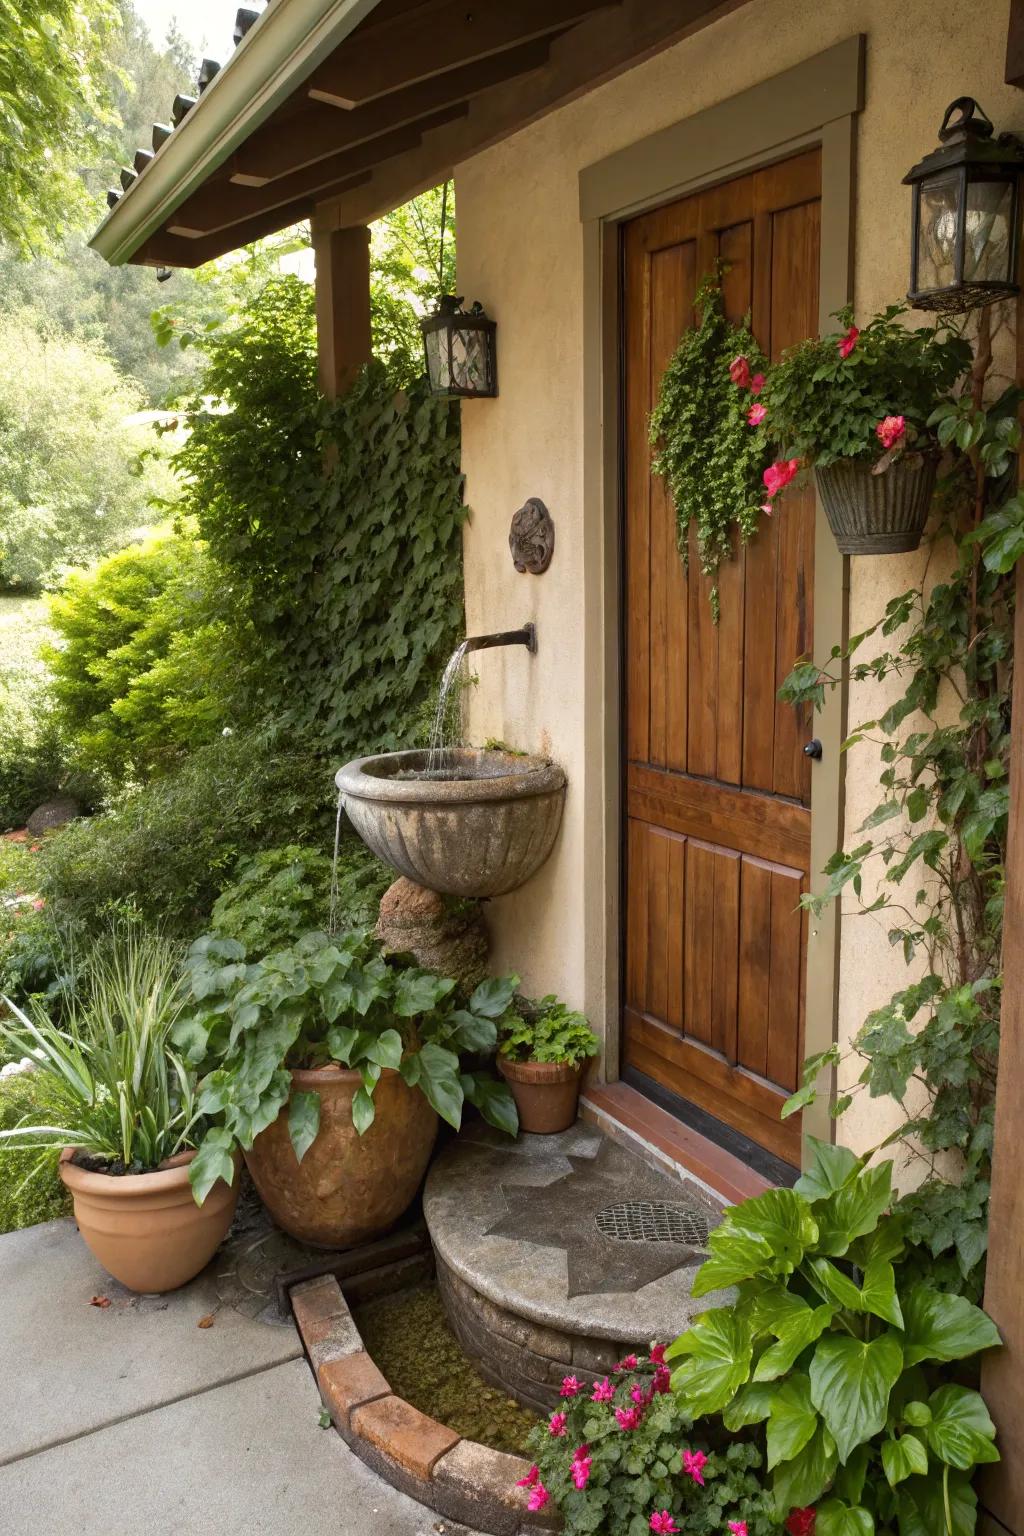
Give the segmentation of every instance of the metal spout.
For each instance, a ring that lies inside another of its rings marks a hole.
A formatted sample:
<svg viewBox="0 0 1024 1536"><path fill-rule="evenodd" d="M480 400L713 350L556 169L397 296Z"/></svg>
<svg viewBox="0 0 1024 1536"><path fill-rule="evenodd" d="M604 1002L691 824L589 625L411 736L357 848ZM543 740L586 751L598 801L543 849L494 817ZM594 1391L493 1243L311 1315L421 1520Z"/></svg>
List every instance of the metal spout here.
<svg viewBox="0 0 1024 1536"><path fill-rule="evenodd" d="M536 654L537 648L536 630L534 623L528 623L519 629L469 638L463 643L465 652L510 645L525 645L531 654Z"/></svg>

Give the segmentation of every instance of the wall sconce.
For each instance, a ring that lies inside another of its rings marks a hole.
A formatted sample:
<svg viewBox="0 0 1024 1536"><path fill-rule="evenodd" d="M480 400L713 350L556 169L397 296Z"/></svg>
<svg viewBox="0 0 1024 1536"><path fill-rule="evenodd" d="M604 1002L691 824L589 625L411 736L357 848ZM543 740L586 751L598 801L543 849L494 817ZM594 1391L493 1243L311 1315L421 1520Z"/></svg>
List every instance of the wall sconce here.
<svg viewBox="0 0 1024 1536"><path fill-rule="evenodd" d="M451 398L487 398L497 396L496 343L496 322L487 316L478 302L468 311L462 310L462 298L445 295L440 298L437 311L421 320L431 394Z"/></svg>

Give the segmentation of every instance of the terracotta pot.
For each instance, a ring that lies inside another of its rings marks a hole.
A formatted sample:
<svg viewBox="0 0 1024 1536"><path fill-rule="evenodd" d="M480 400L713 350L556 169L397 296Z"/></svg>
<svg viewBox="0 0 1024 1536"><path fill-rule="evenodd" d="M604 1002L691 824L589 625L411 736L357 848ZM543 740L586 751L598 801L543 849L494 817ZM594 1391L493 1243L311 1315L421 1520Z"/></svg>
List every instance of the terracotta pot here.
<svg viewBox="0 0 1024 1536"><path fill-rule="evenodd" d="M358 1071L332 1067L291 1071L293 1090L319 1092L321 1104L319 1133L299 1164L288 1133L288 1107L284 1108L273 1125L256 1137L245 1161L259 1193L275 1222L287 1233L313 1246L342 1249L383 1233L401 1217L414 1198L427 1168L437 1131L437 1116L420 1090L408 1087L398 1072L385 1068L374 1092L375 1120L361 1138L352 1123L352 1100L362 1081Z"/></svg>
<svg viewBox="0 0 1024 1536"><path fill-rule="evenodd" d="M61 1156L58 1172L73 1197L75 1218L84 1241L105 1269L116 1279L133 1291L148 1293L172 1291L192 1280L209 1262L230 1227L238 1197L238 1173L230 1187L220 1179L200 1207L195 1204L187 1168L196 1153L190 1151L176 1155L152 1173L117 1176L87 1171L72 1161L75 1149L65 1148Z"/></svg>
<svg viewBox="0 0 1024 1536"><path fill-rule="evenodd" d="M582 1066L563 1063L516 1062L500 1054L496 1058L499 1070L508 1083L517 1108L521 1131L550 1135L568 1129L576 1120Z"/></svg>

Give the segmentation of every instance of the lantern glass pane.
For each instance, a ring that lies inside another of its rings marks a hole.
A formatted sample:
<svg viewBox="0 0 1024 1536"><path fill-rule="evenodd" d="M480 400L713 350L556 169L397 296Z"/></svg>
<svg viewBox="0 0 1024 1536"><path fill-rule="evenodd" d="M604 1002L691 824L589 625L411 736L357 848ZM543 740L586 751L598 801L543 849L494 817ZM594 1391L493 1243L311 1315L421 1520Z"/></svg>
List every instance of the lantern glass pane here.
<svg viewBox="0 0 1024 1536"><path fill-rule="evenodd" d="M920 190L918 237L918 260L915 287L921 293L952 287L957 281L956 264L956 250L962 183L959 170L954 170L923 180Z"/></svg>
<svg viewBox="0 0 1024 1536"><path fill-rule="evenodd" d="M432 389L436 392L446 391L450 384L450 371L448 363L447 332L443 327L425 332L425 343L429 375Z"/></svg>
<svg viewBox="0 0 1024 1536"><path fill-rule="evenodd" d="M1011 271L1011 242L1012 186L1010 181L968 181L965 238L964 281L1007 282Z"/></svg>
<svg viewBox="0 0 1024 1536"><path fill-rule="evenodd" d="M481 329L456 329L452 335L452 371L454 384L461 389L476 392L486 392L489 386L487 360L487 333Z"/></svg>

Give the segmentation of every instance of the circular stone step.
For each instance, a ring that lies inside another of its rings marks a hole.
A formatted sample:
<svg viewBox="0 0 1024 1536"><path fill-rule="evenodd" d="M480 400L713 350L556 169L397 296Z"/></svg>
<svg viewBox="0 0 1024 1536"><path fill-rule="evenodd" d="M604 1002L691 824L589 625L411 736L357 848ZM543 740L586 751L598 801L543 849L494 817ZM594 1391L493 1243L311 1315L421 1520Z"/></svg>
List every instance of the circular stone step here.
<svg viewBox="0 0 1024 1536"><path fill-rule="evenodd" d="M432 1166L425 1189L424 1212L435 1251L440 1289L454 1332L490 1379L539 1412L556 1403L564 1375L590 1379L605 1375L624 1354L675 1338L697 1312L727 1299L722 1291L694 1301L691 1281L704 1258L708 1232L721 1219L721 1209L698 1186L659 1173L591 1127L579 1124L558 1136L522 1136L514 1143L487 1127L473 1128L449 1144Z"/></svg>

